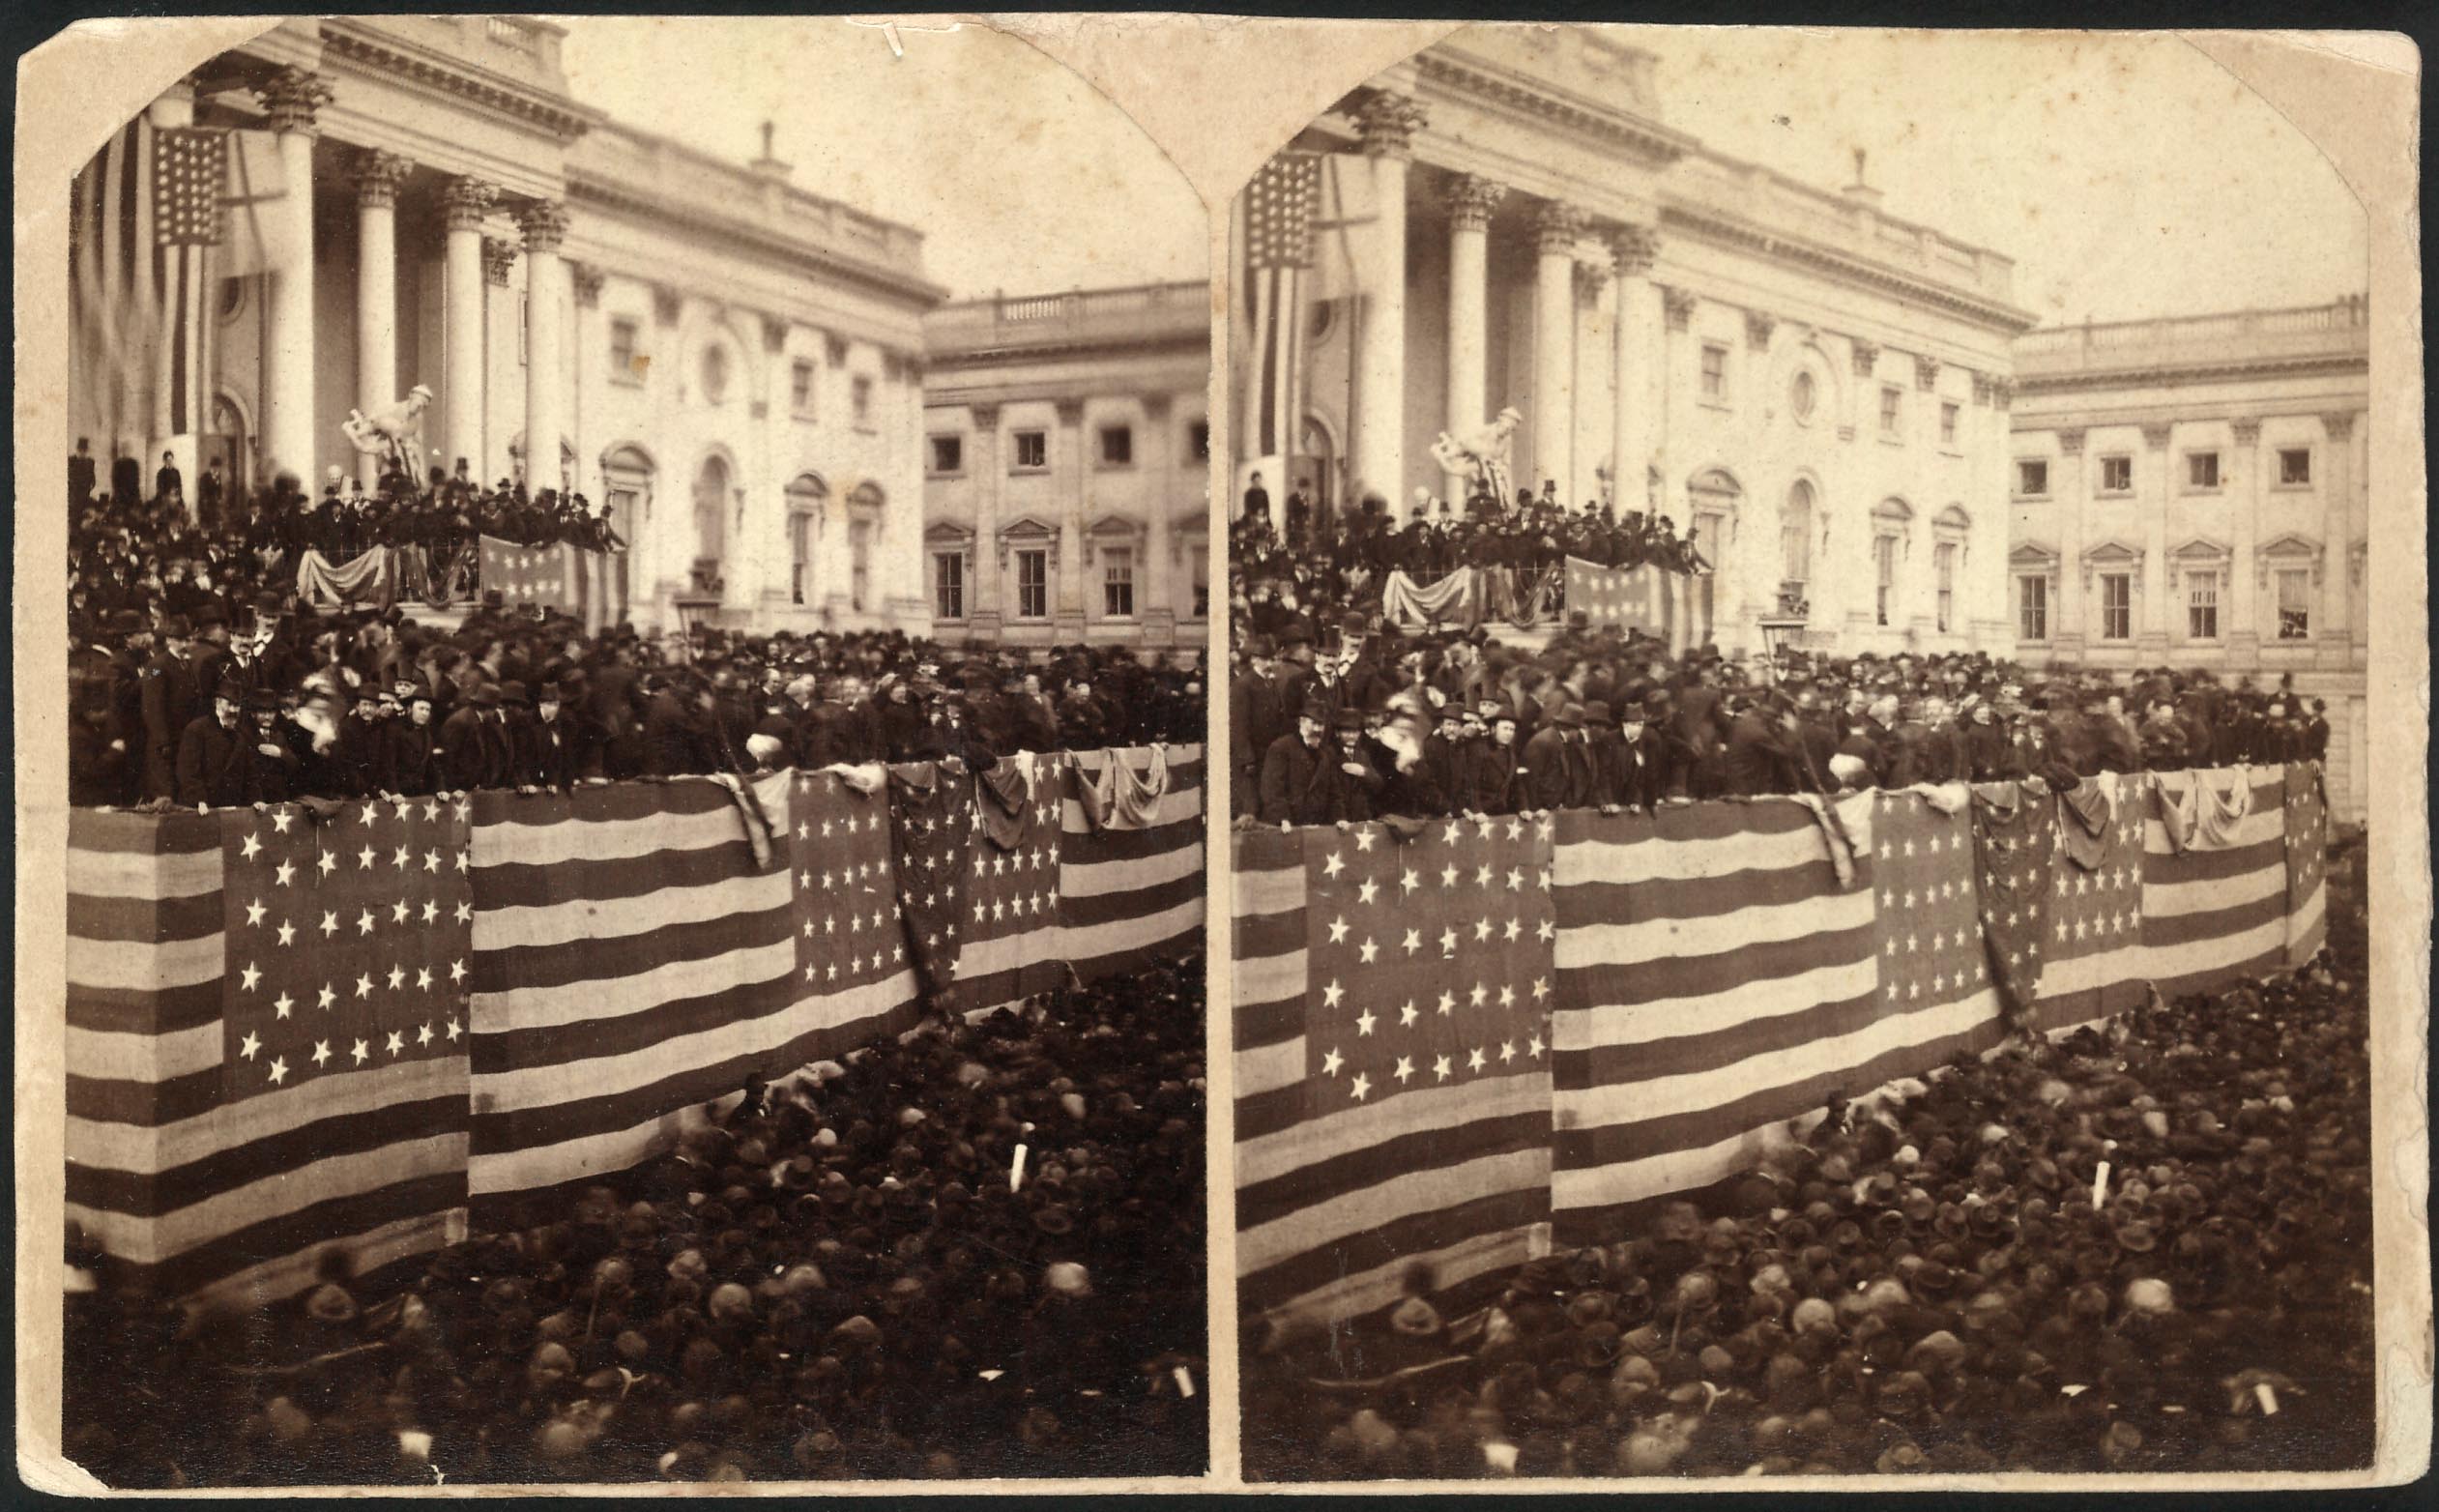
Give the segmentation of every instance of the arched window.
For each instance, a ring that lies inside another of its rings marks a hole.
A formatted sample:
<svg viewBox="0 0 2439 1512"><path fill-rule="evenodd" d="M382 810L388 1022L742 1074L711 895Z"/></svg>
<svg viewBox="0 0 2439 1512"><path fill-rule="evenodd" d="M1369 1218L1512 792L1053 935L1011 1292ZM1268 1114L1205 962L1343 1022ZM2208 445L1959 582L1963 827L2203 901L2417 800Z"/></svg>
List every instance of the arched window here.
<svg viewBox="0 0 2439 1512"><path fill-rule="evenodd" d="M811 602L813 550L829 491L827 482L817 474L807 472L794 479L785 488L791 567L792 602L800 605Z"/></svg>
<svg viewBox="0 0 2439 1512"><path fill-rule="evenodd" d="M1873 542L1875 593L1875 625L1886 626L1897 623L1902 605L1900 572L1908 553L1913 511L1902 499L1890 498L1874 507Z"/></svg>
<svg viewBox="0 0 2439 1512"><path fill-rule="evenodd" d="M1781 515L1782 583L1788 589L1801 594L1810 579L1811 540L1815 510L1815 492L1810 480L1798 479L1790 487Z"/></svg>
<svg viewBox="0 0 2439 1512"><path fill-rule="evenodd" d="M852 490L847 501L851 564L851 606L857 612L866 612L871 604L871 576L873 557L884 523L886 497L879 485L867 480Z"/></svg>
<svg viewBox="0 0 2439 1512"><path fill-rule="evenodd" d="M727 516L731 498L731 475L726 459L716 452L705 456L694 485L695 560L705 578L718 576L724 548Z"/></svg>

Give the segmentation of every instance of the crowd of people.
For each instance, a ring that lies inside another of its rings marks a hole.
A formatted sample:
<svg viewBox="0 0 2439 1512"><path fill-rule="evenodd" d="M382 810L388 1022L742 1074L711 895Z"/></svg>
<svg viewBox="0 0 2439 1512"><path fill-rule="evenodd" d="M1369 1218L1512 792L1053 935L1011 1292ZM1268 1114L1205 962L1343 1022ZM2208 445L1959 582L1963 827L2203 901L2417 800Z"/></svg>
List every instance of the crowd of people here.
<svg viewBox="0 0 2439 1512"><path fill-rule="evenodd" d="M2375 1425L2366 853L2356 839L2332 856L2329 949L2301 973L2147 1008L2118 1022L1961 1061L1867 1105L1837 1105L1809 1132L1786 1130L1750 1174L1623 1218L1598 1243L1564 1249L1507 1276L1485 1307L1442 1313L1427 1272L1409 1276L1406 1300L1370 1319L1251 1323L1241 1348L1249 1478L1670 1476L2018 1471L2131 1472L2336 1469L2368 1463Z"/></svg>
<svg viewBox="0 0 2439 1512"><path fill-rule="evenodd" d="M1294 825L1591 808L1613 811L1713 799L1903 787L1924 783L2038 778L2061 792L2099 772L2324 759L2330 735L2324 701L2298 696L2285 677L2273 688L2201 670L2053 669L2037 675L1982 654L1824 656L1787 652L1776 665L1747 667L1706 646L1681 657L1641 632L1572 625L1536 653L1501 645L1484 629L1408 636L1350 610L1321 647L1302 614L1242 637L1230 693L1232 793L1238 822Z"/></svg>
<svg viewBox="0 0 2439 1512"><path fill-rule="evenodd" d="M1301 488L1289 495L1282 524L1275 519L1257 472L1230 532L1231 581L1237 624L1274 634L1280 622L1301 611L1334 617L1350 610L1376 611L1388 574L1401 571L1426 584L1463 567L1503 567L1538 576L1551 611L1564 609L1564 563L1570 556L1603 567L1633 568L1650 565L1680 574L1709 570L1690 534L1680 533L1667 515L1652 511L1619 511L1608 501L1590 501L1572 510L1559 501L1553 482L1538 496L1522 489L1508 505L1478 489L1461 510L1426 494L1405 520L1394 518L1379 495L1368 495L1356 509L1317 519Z"/></svg>
<svg viewBox="0 0 2439 1512"><path fill-rule="evenodd" d="M1204 970L1198 955L1094 987L1072 987L970 1024L956 1020L762 1083L658 1159L440 1253L400 1285L352 1274L344 1255L328 1256L315 1288L270 1307L177 1307L145 1293L73 1237L70 1260L92 1283L67 1298L66 1453L109 1485L126 1488L1192 1474L1207 1464L1205 1280Z"/></svg>

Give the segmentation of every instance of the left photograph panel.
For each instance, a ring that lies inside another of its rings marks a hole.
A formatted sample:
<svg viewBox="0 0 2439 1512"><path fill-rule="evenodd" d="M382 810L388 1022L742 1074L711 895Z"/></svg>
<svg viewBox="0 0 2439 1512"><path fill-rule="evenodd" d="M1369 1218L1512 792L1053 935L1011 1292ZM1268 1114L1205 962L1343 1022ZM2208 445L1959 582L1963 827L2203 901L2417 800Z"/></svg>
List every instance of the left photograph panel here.
<svg viewBox="0 0 2439 1512"><path fill-rule="evenodd" d="M209 56L17 189L69 211L57 448L67 458L66 790L19 787L20 815L66 803L65 1126L18 1131L65 1149L65 1236L60 1445L111 1489L1194 1476L1207 1469L1204 1056L1209 304L1206 209L1149 138L1082 78L1012 36L809 19L295 17Z"/></svg>

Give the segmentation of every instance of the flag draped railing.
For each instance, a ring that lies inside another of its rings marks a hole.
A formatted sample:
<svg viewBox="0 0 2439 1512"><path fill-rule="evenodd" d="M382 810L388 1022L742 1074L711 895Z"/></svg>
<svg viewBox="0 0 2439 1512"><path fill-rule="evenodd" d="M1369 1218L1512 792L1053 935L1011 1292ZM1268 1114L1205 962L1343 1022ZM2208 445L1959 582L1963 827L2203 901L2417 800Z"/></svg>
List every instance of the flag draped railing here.
<svg viewBox="0 0 2439 1512"><path fill-rule="evenodd" d="M2010 1031L2058 1032L2138 1005L2153 987L2172 998L2306 963L2325 938L2326 813L2316 766L2102 776L2064 794L2020 782L1696 804L1654 811L1249 831L1234 836L1234 1153L1240 1297L1249 1314L1352 1316L1395 1302L1422 1265L1436 1293L1460 1294L1559 1243L1612 1238L1641 1204L1713 1184L1754 1164L1774 1133L1828 1104L1996 1046Z"/></svg>
<svg viewBox="0 0 2439 1512"><path fill-rule="evenodd" d="M613 784L560 795L479 792L469 797L153 815L76 809L70 823L67 1030L67 1217L89 1241L163 1291L285 1294L305 1285L323 1249L344 1244L363 1269L405 1258L651 1158L725 1094L915 1027L924 1011L915 952L929 947L953 1009L974 1010L1122 971L1200 937L1204 872L1202 750L1193 745L1024 757L978 775L933 765ZM928 782L924 830L909 832L893 792ZM912 894L900 859L934 859ZM946 939L948 949L909 937L915 916Z"/></svg>

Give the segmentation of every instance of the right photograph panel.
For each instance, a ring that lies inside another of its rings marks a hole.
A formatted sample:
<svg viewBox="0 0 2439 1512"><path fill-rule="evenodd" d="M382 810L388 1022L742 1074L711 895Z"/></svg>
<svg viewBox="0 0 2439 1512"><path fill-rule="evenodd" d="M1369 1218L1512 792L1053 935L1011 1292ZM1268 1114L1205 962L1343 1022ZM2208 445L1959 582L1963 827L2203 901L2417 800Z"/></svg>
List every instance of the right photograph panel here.
<svg viewBox="0 0 2439 1512"><path fill-rule="evenodd" d="M1477 26L1357 86L1275 153L1232 205L1230 601L1234 1243L1248 1480L2340 1469L2368 1463L2374 1437L2365 864L2368 313L2366 217L2334 169L2277 111L2176 39Z"/></svg>

